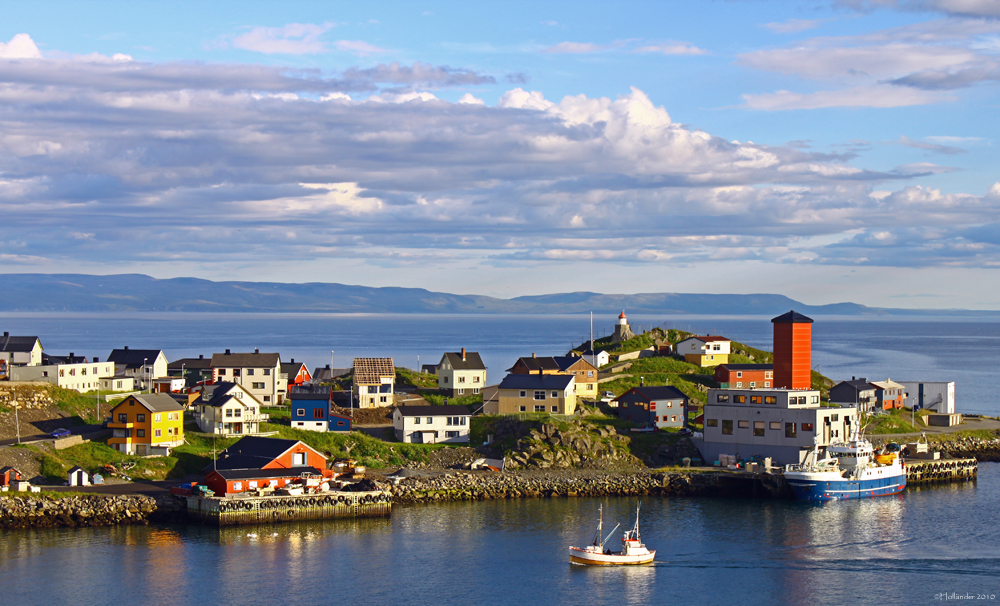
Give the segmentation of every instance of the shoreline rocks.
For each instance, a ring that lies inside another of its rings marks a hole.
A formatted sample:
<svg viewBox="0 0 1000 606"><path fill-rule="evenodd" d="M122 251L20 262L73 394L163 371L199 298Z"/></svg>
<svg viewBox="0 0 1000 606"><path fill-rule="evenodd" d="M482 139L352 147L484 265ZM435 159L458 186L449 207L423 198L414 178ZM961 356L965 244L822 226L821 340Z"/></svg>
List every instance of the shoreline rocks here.
<svg viewBox="0 0 1000 606"><path fill-rule="evenodd" d="M157 508L156 500L151 497L138 495L119 496L90 495L61 498L4 495L0 500L0 528L8 529L21 528L86 527L125 524L148 524L148 518Z"/></svg>

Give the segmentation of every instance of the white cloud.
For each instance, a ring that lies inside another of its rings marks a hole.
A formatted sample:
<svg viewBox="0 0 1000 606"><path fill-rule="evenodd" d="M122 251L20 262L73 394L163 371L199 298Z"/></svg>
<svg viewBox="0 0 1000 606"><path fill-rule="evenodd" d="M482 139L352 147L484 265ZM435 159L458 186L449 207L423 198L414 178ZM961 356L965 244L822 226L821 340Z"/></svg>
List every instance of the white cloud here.
<svg viewBox="0 0 1000 606"><path fill-rule="evenodd" d="M824 21L820 19L807 20L791 18L781 22L772 22L764 24L763 26L773 32L785 34L788 33L796 33L816 28Z"/></svg>
<svg viewBox="0 0 1000 606"><path fill-rule="evenodd" d="M32 39L27 33L16 34L8 43L0 42L0 58L10 59L33 58L41 58L41 53Z"/></svg>
<svg viewBox="0 0 1000 606"><path fill-rule="evenodd" d="M754 95L750 94L743 95L745 106L749 109L767 111L813 109L836 107L855 107L888 108L931 104L954 100L954 97L940 93L888 86L861 86L838 90L819 91L811 93L797 93L783 90L772 93Z"/></svg>
<svg viewBox="0 0 1000 606"><path fill-rule="evenodd" d="M477 98L470 93L465 93L458 101L459 104L478 105L485 105L484 100L479 98Z"/></svg>
<svg viewBox="0 0 1000 606"><path fill-rule="evenodd" d="M681 43L649 45L639 47L633 50L634 53L658 53L666 55L704 55L708 52L691 44Z"/></svg>
<svg viewBox="0 0 1000 606"><path fill-rule="evenodd" d="M339 40L333 43L337 50L345 51L362 57L374 54L387 52L387 50L363 41Z"/></svg>
<svg viewBox="0 0 1000 606"><path fill-rule="evenodd" d="M280 27L256 27L245 33L234 37L232 41L233 46L246 50L270 54L276 53L283 54L315 54L329 51L328 45L319 38L335 25L328 23L320 25L293 23Z"/></svg>
<svg viewBox="0 0 1000 606"><path fill-rule="evenodd" d="M541 52L556 54L584 54L596 52L607 49L606 46L599 45L592 43L587 43L571 42L567 41L546 48Z"/></svg>

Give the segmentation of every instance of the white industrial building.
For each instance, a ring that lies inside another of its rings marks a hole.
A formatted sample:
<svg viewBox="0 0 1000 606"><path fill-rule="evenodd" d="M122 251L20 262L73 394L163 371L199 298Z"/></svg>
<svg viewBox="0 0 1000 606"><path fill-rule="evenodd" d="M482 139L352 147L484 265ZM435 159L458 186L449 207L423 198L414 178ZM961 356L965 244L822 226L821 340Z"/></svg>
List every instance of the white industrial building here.
<svg viewBox="0 0 1000 606"><path fill-rule="evenodd" d="M939 413L946 414L955 413L955 382L915 381L897 381L904 386L907 396L903 406L911 408L916 406L920 409L934 410Z"/></svg>

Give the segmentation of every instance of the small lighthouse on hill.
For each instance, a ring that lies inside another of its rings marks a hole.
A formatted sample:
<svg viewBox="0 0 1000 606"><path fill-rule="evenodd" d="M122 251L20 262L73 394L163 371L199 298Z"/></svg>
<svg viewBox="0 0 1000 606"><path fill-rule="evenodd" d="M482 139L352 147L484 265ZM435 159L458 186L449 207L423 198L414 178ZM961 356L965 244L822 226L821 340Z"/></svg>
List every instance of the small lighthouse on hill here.
<svg viewBox="0 0 1000 606"><path fill-rule="evenodd" d="M629 340L635 336L632 332L627 320L624 310L623 310L619 317L617 325L616 325L612 341L615 343Z"/></svg>
<svg viewBox="0 0 1000 606"><path fill-rule="evenodd" d="M813 319L793 311L787 313L772 319L774 359L773 369L774 387L790 389L811 389L811 331Z"/></svg>

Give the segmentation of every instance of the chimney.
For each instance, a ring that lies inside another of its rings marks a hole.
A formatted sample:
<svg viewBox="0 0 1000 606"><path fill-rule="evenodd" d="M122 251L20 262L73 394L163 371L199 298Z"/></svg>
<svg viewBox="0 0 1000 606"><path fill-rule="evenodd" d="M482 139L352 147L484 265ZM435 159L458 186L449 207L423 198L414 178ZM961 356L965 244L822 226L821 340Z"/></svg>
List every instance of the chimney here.
<svg viewBox="0 0 1000 606"><path fill-rule="evenodd" d="M93 359L94 364L99 362L99 359L96 355Z"/></svg>
<svg viewBox="0 0 1000 606"><path fill-rule="evenodd" d="M9 337L9 332L5 331L3 334L4 337Z"/></svg>
<svg viewBox="0 0 1000 606"><path fill-rule="evenodd" d="M533 352L532 354L532 358L536 358L536 356L537 358L536 353Z"/></svg>
<svg viewBox="0 0 1000 606"><path fill-rule="evenodd" d="M462 360L465 361L466 361L466 349L463 347L461 350Z"/></svg>
<svg viewBox="0 0 1000 606"><path fill-rule="evenodd" d="M200 354L199 357L199 359L204 359L204 355L202 354Z"/></svg>
<svg viewBox="0 0 1000 606"><path fill-rule="evenodd" d="M225 355L229 355L231 354L231 350L230 349L226 349L225 351Z"/></svg>
<svg viewBox="0 0 1000 606"><path fill-rule="evenodd" d="M259 353L259 348L255 348L254 351L255 354L259 354L260 352Z"/></svg>
<svg viewBox="0 0 1000 606"><path fill-rule="evenodd" d="M126 346L125 345L124 350L128 351L126 350L129 350L129 348L130 347Z"/></svg>
<svg viewBox="0 0 1000 606"><path fill-rule="evenodd" d="M328 363L327 365L326 363L325 368L329 370L330 369L330 365Z"/></svg>
<svg viewBox="0 0 1000 606"><path fill-rule="evenodd" d="M74 357L74 353L72 352L69 353L69 358L73 358Z"/></svg>

